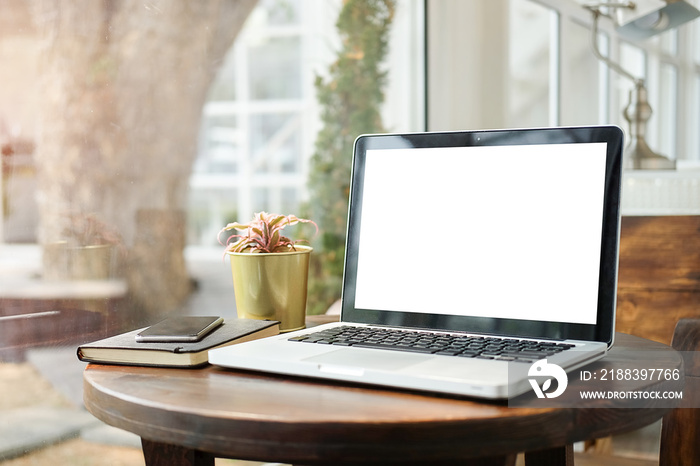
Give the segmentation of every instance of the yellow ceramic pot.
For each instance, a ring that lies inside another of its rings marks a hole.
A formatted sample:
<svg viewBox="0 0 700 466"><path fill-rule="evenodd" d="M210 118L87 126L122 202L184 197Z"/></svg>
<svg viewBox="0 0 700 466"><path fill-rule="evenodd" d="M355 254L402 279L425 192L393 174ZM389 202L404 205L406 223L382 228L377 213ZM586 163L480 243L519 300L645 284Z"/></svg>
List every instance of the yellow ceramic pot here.
<svg viewBox="0 0 700 466"><path fill-rule="evenodd" d="M281 253L228 253L230 258L238 318L245 318L275 320L280 321L280 331L285 332L300 329L305 327L309 258L312 247L296 245L296 251Z"/></svg>
<svg viewBox="0 0 700 466"><path fill-rule="evenodd" d="M112 275L112 264L114 247L110 245L99 245L79 247L69 246L67 242L56 242L44 245L43 252L44 278L52 280L108 280Z"/></svg>

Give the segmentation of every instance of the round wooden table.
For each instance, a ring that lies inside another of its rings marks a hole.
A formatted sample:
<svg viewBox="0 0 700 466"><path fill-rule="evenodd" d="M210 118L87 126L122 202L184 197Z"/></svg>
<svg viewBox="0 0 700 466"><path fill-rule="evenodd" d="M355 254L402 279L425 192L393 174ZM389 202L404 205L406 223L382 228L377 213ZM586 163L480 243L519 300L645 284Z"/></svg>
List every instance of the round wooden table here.
<svg viewBox="0 0 700 466"><path fill-rule="evenodd" d="M525 452L528 464L566 464L573 443L632 430L651 423L663 416L671 407L660 407L657 400L635 400L632 408L605 400L588 401L585 407L511 408L505 403L445 397L411 392L229 370L209 366L202 369L179 369L113 366L89 364L84 373L84 401L88 410L104 422L141 435L147 464L213 464L214 457L301 464L403 464L512 464L517 452ZM635 362L682 372L681 355L665 345L629 335L617 334L616 344L606 357L584 369L598 370ZM662 380L638 385L656 390L681 387L684 380L667 382ZM574 380L567 390L579 383Z"/></svg>

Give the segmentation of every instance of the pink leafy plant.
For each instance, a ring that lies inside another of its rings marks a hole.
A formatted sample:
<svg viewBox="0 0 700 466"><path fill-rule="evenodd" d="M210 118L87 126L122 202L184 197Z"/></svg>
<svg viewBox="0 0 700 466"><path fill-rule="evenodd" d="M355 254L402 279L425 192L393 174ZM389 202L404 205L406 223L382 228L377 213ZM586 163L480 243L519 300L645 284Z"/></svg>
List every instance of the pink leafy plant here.
<svg viewBox="0 0 700 466"><path fill-rule="evenodd" d="M122 237L116 229L99 220L95 214L67 214L68 225L63 231L63 235L71 246L84 247L88 246L109 245L122 245Z"/></svg>
<svg viewBox="0 0 700 466"><path fill-rule="evenodd" d="M293 215L270 214L266 212L255 213L253 220L244 224L235 222L230 223L219 232L218 237L221 238L221 234L226 231L236 230L243 233L230 235L225 242L227 252L242 253L277 253L295 251L295 244L306 240L292 240L282 235L281 231L286 227L300 223L313 223L318 233L318 227L314 221L299 218Z"/></svg>

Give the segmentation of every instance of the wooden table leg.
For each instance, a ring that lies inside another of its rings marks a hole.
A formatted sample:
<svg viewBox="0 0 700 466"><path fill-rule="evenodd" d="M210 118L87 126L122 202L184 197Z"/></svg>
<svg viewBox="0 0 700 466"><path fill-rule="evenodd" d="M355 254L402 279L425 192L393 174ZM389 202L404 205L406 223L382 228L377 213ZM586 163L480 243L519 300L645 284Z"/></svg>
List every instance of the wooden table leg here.
<svg viewBox="0 0 700 466"><path fill-rule="evenodd" d="M453 466L457 465L462 466L516 466L517 454L511 454L504 456L487 457L481 458L471 458L467 459L461 458L438 460L404 461L387 463L380 464L399 464L402 466ZM325 463L321 462L316 464L327 466L334 466L338 462L331 462ZM351 464L359 466L369 464L365 461L360 461ZM293 466L309 466L295 462ZM368 463L371 464L379 464L377 463Z"/></svg>
<svg viewBox="0 0 700 466"><path fill-rule="evenodd" d="M168 444L150 441L142 438L142 447L146 466L214 466L214 456L208 453L184 447Z"/></svg>
<svg viewBox="0 0 700 466"><path fill-rule="evenodd" d="M569 445L543 450L528 452L525 453L525 462L526 466L574 466L573 445Z"/></svg>
<svg viewBox="0 0 700 466"><path fill-rule="evenodd" d="M463 460L465 461L458 463L467 466L515 466L517 455L514 454L510 455L496 457L480 458L468 460Z"/></svg>

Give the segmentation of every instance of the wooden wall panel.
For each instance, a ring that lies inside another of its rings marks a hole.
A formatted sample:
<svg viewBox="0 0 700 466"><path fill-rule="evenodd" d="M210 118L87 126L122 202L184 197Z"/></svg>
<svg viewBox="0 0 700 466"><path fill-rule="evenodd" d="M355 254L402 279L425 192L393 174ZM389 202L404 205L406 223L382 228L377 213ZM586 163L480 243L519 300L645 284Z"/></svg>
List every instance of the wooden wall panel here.
<svg viewBox="0 0 700 466"><path fill-rule="evenodd" d="M620 242L620 266L618 280L618 297L616 327L619 331L670 344L676 322L683 317L700 317L700 216L663 216L659 217L623 217Z"/></svg>

